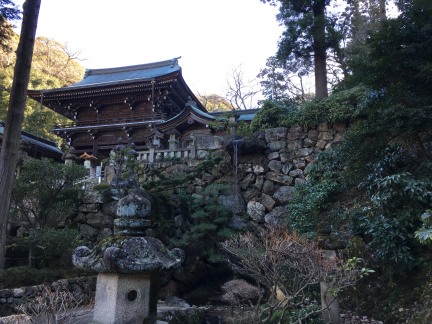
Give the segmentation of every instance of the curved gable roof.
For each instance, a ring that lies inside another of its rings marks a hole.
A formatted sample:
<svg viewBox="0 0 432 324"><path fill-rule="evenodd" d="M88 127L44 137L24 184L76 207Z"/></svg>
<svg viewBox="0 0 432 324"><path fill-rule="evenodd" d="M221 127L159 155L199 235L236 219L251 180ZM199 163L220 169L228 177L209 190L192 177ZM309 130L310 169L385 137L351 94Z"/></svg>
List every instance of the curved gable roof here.
<svg viewBox="0 0 432 324"><path fill-rule="evenodd" d="M179 57L169 60L146 64L113 68L101 69L87 69L84 77L81 81L64 88L66 89L92 86L123 82L131 82L139 80L146 80L170 74L181 70L178 61Z"/></svg>

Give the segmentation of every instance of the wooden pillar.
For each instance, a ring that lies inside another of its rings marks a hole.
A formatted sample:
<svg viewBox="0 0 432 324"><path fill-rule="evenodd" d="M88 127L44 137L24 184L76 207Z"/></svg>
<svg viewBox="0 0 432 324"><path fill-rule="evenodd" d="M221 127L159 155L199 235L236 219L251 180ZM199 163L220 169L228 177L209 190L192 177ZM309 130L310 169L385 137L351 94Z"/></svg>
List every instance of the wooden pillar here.
<svg viewBox="0 0 432 324"><path fill-rule="evenodd" d="M90 167L90 178L95 178L96 176L96 169L98 162L97 157L98 153L97 138L95 138L93 142L93 147L92 151L93 158L89 161L91 162Z"/></svg>

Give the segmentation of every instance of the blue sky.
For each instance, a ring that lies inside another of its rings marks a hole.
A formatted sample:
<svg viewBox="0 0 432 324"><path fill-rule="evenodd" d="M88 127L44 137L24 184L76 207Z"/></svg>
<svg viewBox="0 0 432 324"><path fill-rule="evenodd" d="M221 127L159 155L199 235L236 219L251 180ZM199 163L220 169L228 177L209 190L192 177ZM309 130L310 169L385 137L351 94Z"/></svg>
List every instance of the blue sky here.
<svg viewBox="0 0 432 324"><path fill-rule="evenodd" d="M194 92L202 95L215 94L225 96L229 72L241 65L246 80L254 78L265 65L267 58L275 53L281 30L275 18L277 9L257 0L98 0L42 0L37 35L48 37L67 44L70 49L81 51L82 64L87 68L104 68L140 64L169 59L179 56L184 78Z"/></svg>

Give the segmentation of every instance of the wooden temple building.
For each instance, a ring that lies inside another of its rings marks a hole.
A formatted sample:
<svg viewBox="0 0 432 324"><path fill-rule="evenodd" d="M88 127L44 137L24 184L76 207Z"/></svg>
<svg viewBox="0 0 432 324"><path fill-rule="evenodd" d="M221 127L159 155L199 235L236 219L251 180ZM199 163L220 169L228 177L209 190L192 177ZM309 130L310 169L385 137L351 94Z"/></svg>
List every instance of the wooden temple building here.
<svg viewBox="0 0 432 324"><path fill-rule="evenodd" d="M214 116L210 115L197 99L184 80L178 58L174 59L147 64L115 68L87 70L83 79L79 82L66 87L47 90L28 90L28 96L69 119L68 123L54 126L54 133L65 140L78 154L100 161L108 157L112 149L119 145L134 145L136 151L140 153L139 159L151 161L156 159L155 152L163 155L165 151L173 156L184 157L193 154L191 146L196 136L211 136L208 123L215 120Z"/></svg>
<svg viewBox="0 0 432 324"><path fill-rule="evenodd" d="M60 150L56 142L51 141L24 131L21 131L20 144L20 153L30 157L38 159L45 158L50 158L56 161L61 161L62 157L64 153ZM0 152L2 145L5 128L5 123L2 121L0 121Z"/></svg>

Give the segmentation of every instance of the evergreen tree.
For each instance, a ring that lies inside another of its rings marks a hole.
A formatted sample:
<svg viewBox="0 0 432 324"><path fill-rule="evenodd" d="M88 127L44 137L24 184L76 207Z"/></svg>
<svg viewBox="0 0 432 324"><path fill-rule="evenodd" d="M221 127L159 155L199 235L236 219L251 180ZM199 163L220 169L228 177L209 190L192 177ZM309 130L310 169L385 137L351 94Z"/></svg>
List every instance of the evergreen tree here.
<svg viewBox="0 0 432 324"><path fill-rule="evenodd" d="M260 0L275 5L279 3L279 12L277 18L286 28L279 42L277 57L294 72L307 71L313 70L315 74L315 94L317 98L328 97L326 61L327 57L326 52L327 48L326 39L326 6L330 4L330 0Z"/></svg>

